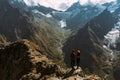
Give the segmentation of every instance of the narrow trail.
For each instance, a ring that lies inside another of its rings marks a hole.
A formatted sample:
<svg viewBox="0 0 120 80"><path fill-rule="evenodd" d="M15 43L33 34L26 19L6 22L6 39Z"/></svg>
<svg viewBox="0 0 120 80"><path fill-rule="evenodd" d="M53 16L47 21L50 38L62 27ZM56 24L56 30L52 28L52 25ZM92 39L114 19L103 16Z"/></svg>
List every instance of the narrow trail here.
<svg viewBox="0 0 120 80"><path fill-rule="evenodd" d="M62 49L63 45L62 41L64 40L62 38L59 42L59 45L58 50L61 55L63 53Z"/></svg>

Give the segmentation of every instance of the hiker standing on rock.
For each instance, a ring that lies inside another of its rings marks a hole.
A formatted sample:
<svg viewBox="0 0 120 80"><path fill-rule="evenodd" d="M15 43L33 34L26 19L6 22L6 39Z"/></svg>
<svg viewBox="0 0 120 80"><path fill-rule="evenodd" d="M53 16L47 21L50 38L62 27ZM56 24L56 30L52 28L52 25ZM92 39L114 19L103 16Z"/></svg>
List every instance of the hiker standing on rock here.
<svg viewBox="0 0 120 80"><path fill-rule="evenodd" d="M77 54L76 52L77 56L77 68L81 67L80 66L80 50L77 50Z"/></svg>
<svg viewBox="0 0 120 80"><path fill-rule="evenodd" d="M75 49L72 49L71 56L70 55L71 61L71 66L73 70L75 65L76 60L76 56Z"/></svg>

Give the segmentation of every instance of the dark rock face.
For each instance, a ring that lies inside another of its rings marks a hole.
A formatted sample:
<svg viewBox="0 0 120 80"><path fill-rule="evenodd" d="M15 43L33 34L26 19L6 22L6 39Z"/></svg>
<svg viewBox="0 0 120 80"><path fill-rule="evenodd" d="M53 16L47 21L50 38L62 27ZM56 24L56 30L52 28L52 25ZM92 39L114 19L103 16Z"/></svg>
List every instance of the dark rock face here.
<svg viewBox="0 0 120 80"><path fill-rule="evenodd" d="M102 40L104 38L104 34L105 36L108 32L109 31L114 27L114 25L117 21L116 20L109 11L105 10L104 9L103 13L102 13L98 16L89 22L88 21L87 25L84 26L90 26L90 27L94 32L97 36L99 38Z"/></svg>
<svg viewBox="0 0 120 80"><path fill-rule="evenodd" d="M113 14L116 18L118 20L118 24L115 25L119 26L120 18L119 13L120 15L120 6L118 9L117 8ZM116 42L117 47L116 48L117 51L120 51L120 36ZM118 30L119 30L119 29L118 28Z"/></svg>
<svg viewBox="0 0 120 80"><path fill-rule="evenodd" d="M116 43L117 47L116 45L116 50L119 51L120 51L120 39L119 37Z"/></svg>
<svg viewBox="0 0 120 80"><path fill-rule="evenodd" d="M2 3L4 4L0 4L0 7L2 7L0 11L1 15L0 13L0 34L2 34L6 36L8 40L9 41L13 41L17 39L17 36L21 36L23 38L30 38L29 35L32 35L32 32L29 30L32 29L32 25L30 23L29 24L27 20L28 18L26 15L25 17L26 13L24 14L19 10L18 9L11 6L7 0L6 0ZM20 32L21 35L19 35Z"/></svg>
<svg viewBox="0 0 120 80"><path fill-rule="evenodd" d="M120 79L120 69L116 69L115 71L114 69L114 76L115 80L116 80Z"/></svg>
<svg viewBox="0 0 120 80"><path fill-rule="evenodd" d="M113 64L113 73L115 80L119 80L120 78L120 53L119 55L120 51L119 49L117 52L116 50L114 54L115 56L115 60Z"/></svg>
<svg viewBox="0 0 120 80"><path fill-rule="evenodd" d="M105 34L109 31L110 31L113 26L114 26L115 20L112 15L109 11L106 10L98 16L93 19L89 22L82 28L77 31L76 34L69 38L68 39L67 43L66 41L64 48L63 46L63 50L66 54L65 55L65 62L68 64L70 64L70 57L69 59L71 49L73 48L76 49L80 49L81 51L81 62L80 62L82 67L85 68L87 67L92 72L99 70L100 70L100 64L101 66L108 63L105 63L109 58L110 57L107 51L108 50L105 50L102 46L102 41L104 37Z"/></svg>

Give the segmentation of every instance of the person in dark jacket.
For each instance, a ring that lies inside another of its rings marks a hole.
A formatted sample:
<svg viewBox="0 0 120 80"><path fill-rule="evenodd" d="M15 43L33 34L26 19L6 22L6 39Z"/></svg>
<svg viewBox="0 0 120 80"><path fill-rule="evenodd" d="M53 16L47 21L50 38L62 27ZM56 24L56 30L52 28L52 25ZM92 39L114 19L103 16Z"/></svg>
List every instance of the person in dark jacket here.
<svg viewBox="0 0 120 80"><path fill-rule="evenodd" d="M71 56L70 55L71 61L71 66L73 70L75 65L76 60L76 56L75 49L72 49Z"/></svg>
<svg viewBox="0 0 120 80"><path fill-rule="evenodd" d="M81 67L80 66L80 50L77 50L77 54L76 52L77 56L77 68Z"/></svg>

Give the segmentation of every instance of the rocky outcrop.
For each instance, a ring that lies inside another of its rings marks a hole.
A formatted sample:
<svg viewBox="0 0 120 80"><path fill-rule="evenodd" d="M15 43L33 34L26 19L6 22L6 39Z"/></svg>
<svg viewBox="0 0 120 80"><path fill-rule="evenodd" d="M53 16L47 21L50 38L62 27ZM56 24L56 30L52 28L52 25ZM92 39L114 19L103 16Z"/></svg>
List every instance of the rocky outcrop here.
<svg viewBox="0 0 120 80"><path fill-rule="evenodd" d="M51 75L56 73L58 76L60 73L60 71L58 71L58 66L50 60L44 55L46 54L42 52L44 51L41 51L39 46L29 41L25 40L19 40L21 41L17 41L11 44L10 44L3 49L0 50L0 65L1 63L0 68L0 80L23 80L38 79L44 77L48 75ZM62 72L61 74L63 74Z"/></svg>
<svg viewBox="0 0 120 80"><path fill-rule="evenodd" d="M3 80L17 80L21 78L22 76L22 75L26 74L30 72L33 65L30 58L32 58L32 56L36 55L40 55L43 53L38 53L37 49L38 51L39 49L38 50L38 46L37 46L32 43L28 41L24 40L25 41L19 41L9 45L10 46L6 46L5 49L1 50L0 53L0 65L1 63L0 68L0 77L1 75L0 79ZM32 50L31 53L28 51Z"/></svg>
<svg viewBox="0 0 120 80"><path fill-rule="evenodd" d="M92 77L86 76L84 75L82 70L81 69L73 70L69 69L65 69L61 67L55 63L51 60L47 58L44 52L45 51L41 51L40 47L37 45L27 40L20 40L6 46L4 49L0 49L0 80L51 80L57 80L55 79L62 80L68 80L80 78L84 80L94 78L96 78L96 80L100 80L100 77L97 77L97 75L91 76Z"/></svg>

